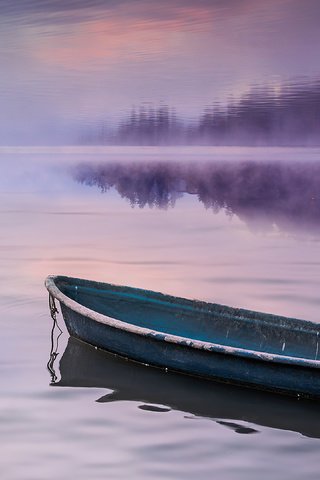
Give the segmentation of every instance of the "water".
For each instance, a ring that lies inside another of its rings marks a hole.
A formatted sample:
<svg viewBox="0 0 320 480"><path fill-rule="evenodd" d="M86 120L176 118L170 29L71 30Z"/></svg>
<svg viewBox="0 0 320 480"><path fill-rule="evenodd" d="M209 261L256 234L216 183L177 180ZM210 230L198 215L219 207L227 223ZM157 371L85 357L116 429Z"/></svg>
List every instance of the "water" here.
<svg viewBox="0 0 320 480"><path fill-rule="evenodd" d="M175 479L218 476L222 479L318 479L319 405L205 382L132 364L69 339L65 329L59 340L54 336L57 358L47 366L50 356L52 323L43 282L47 274L61 274L123 284L319 322L320 158L320 82L319 31L320 5L318 0L270 0L266 3L249 0L169 0L67 1L1 0L0 57L2 68L0 83L0 276L1 280L0 401L0 478L7 480L43 480L56 478Z"/></svg>
<svg viewBox="0 0 320 480"><path fill-rule="evenodd" d="M318 56L320 7L318 0L272 0L267 3L250 0L200 0L195 3L191 0L146 0L92 1L74 0L70 2L21 0L18 5L8 0L1 0L0 59L4 66L0 81L0 94L2 105L0 116L0 145L41 145L121 143L131 144L178 143L319 145L319 99L320 61Z"/></svg>
<svg viewBox="0 0 320 480"><path fill-rule="evenodd" d="M258 478L318 478L320 420L317 404L213 384L140 366L100 352L68 338L66 329L60 338L52 377L46 367L51 349L50 336L52 324L43 282L47 274L64 274L147 288L167 293L319 321L319 204L308 191L295 192L296 175L312 187L311 177L317 180L318 150L266 149L189 149L189 163L185 161L185 149L122 149L78 150L52 149L9 150L1 154L1 302L1 477L7 479L49 479L71 475L81 478L193 478L197 475L207 478L217 475L224 479ZM254 172L259 193L248 206L246 199L255 192L247 185L246 195L240 195L235 180L247 181L240 175L243 164ZM222 167L229 189L223 182L220 191L204 189L210 173L212 179L221 174ZM267 164L277 190L261 188ZM278 194L282 192L281 174L286 180L284 197ZM238 173L234 179L228 172L228 165ZM298 159L304 153L303 172ZM101 193L109 183L114 184L105 193ZM272 202L276 193L279 203Z"/></svg>

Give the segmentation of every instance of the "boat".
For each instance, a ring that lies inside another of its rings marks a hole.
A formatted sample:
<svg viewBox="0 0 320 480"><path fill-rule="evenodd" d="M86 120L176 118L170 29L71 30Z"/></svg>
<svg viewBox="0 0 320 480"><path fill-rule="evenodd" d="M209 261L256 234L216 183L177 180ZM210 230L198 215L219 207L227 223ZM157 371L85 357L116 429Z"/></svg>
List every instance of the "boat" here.
<svg viewBox="0 0 320 480"><path fill-rule="evenodd" d="M65 351L60 353L58 345L59 366L55 366L55 378L51 383L51 387L96 388L92 393L94 400L102 404L125 401L134 403L138 409L162 413L172 410L182 412L189 418L205 418L213 420L222 426L241 434L251 434L260 431L262 427L295 432L310 438L320 438L320 419L319 402L307 399L297 398L232 385L168 371L164 374L161 369L144 365L137 362L130 362L120 356L109 353L78 340L73 337L69 337ZM108 389L105 393L100 389Z"/></svg>
<svg viewBox="0 0 320 480"><path fill-rule="evenodd" d="M55 300L59 301L65 324L70 335L96 347L138 362L190 375L294 396L320 399L320 364L319 339L320 325L313 322L225 306L218 304L186 299L142 289L62 276L48 276L45 283L50 295L51 314L55 315Z"/></svg>

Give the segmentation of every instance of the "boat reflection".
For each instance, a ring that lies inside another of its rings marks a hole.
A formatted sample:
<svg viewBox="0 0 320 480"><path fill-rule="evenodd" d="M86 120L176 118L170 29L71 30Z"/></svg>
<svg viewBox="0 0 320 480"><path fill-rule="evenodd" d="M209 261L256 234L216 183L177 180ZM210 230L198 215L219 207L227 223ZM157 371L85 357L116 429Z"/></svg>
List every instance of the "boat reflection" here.
<svg viewBox="0 0 320 480"><path fill-rule="evenodd" d="M312 160L291 161L287 160L281 161L247 161L181 162L159 161L107 162L98 164L84 163L74 166L73 175L75 180L86 185L98 187L104 193L112 187L133 206L167 209L174 206L178 198L186 194L192 194L207 208L216 213L222 210L229 215L236 215L248 225L256 229L277 229L285 231L311 229L320 229L320 197L319 193L320 175L320 162Z"/></svg>
<svg viewBox="0 0 320 480"><path fill-rule="evenodd" d="M101 397L96 401L103 403L118 401L134 401L142 402L141 409L162 412L172 409L184 412L188 418L206 417L239 433L246 434L255 433L259 430L241 423L246 422L259 426L294 431L308 437L320 438L320 412L318 403L305 400L300 400L218 383L171 372L165 372L159 369L142 365L94 348L70 336L65 352L60 361L60 371L61 379L51 384L57 387L87 387L106 388L114 391Z"/></svg>

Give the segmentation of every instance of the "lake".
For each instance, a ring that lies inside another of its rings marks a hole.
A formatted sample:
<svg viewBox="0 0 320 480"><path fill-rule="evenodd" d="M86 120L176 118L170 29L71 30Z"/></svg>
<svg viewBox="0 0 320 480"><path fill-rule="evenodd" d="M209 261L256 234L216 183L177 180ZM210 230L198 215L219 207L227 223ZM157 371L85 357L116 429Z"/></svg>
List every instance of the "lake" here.
<svg viewBox="0 0 320 480"><path fill-rule="evenodd" d="M52 273L144 288L179 296L319 322L320 246L320 0L161 0L19 0L1 0L0 31L0 168L0 325L0 417L0 478L5 480L100 479L170 479L270 480L319 479L320 404L205 381L147 367L107 354L68 337L60 314L57 320L64 333L53 327L43 280Z"/></svg>
<svg viewBox="0 0 320 480"><path fill-rule="evenodd" d="M225 479L258 478L318 478L320 419L318 404L203 381L138 365L96 350L69 338L60 318L63 335L55 331L51 350L51 321L44 281L47 274L63 274L146 288L167 293L318 321L320 268L319 255L320 226L318 182L320 175L317 149L203 148L162 147L110 148L6 148L1 153L1 291L1 462L2 479L49 479L71 475L81 478L193 478L197 475L210 479L214 474ZM55 354L48 371L50 352Z"/></svg>

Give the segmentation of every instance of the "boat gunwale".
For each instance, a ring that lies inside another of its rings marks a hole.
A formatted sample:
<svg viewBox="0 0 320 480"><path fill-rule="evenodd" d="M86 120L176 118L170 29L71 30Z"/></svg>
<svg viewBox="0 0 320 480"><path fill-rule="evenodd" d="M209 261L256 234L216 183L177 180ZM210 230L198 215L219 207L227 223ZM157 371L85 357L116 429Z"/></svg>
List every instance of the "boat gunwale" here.
<svg viewBox="0 0 320 480"><path fill-rule="evenodd" d="M238 347L233 347L216 343L208 342L166 333L143 327L110 317L106 315L93 310L72 299L63 293L57 285L56 281L65 281L71 283L78 280L83 281L85 280L72 277L57 275L49 275L45 281L45 286L50 294L56 299L67 307L79 314L99 323L103 324L116 329L162 341L200 350L236 356L245 357L254 360L285 364L302 367L313 368L320 368L320 360L316 360L300 357L289 356L247 349ZM88 283L103 285L110 287L119 287L118 285L88 280ZM314 322L304 321L308 324L318 325Z"/></svg>

